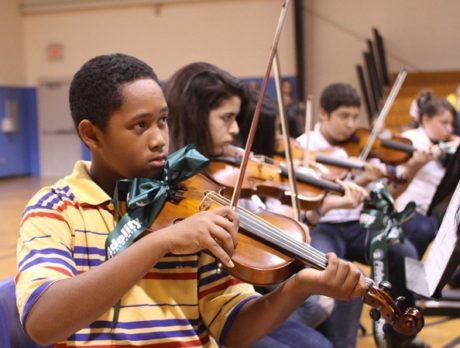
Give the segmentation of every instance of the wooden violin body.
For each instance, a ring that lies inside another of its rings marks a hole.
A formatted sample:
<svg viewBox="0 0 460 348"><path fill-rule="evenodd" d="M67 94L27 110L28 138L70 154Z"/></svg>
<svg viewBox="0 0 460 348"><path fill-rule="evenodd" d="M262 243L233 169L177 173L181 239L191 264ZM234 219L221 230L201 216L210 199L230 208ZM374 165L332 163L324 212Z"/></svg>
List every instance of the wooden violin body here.
<svg viewBox="0 0 460 348"><path fill-rule="evenodd" d="M290 204L290 199L291 191L287 177L279 167L256 160L249 160L245 176L243 180L242 195L247 198L253 194L257 194L264 197L273 197L278 199L284 204ZM240 170L238 157L228 157L213 160L206 170L207 175L217 183L226 187L231 188L235 187L236 178ZM301 208L306 210L316 208L321 202L325 193L322 189L306 183L298 183L298 187L299 201Z"/></svg>
<svg viewBox="0 0 460 348"><path fill-rule="evenodd" d="M334 156L334 150L329 150L325 151L313 151L311 152L309 165L326 180L344 179L351 169L360 171L365 170L366 162L356 158L342 158ZM385 177L393 181L404 181L396 177L394 169L395 165L401 163L410 158L415 150L411 145L412 143L409 139L401 137L394 137L393 140L379 140L379 146L378 151L371 154L382 158L383 162L386 166L386 173ZM359 156L366 143L369 131L363 129L364 136L360 136L361 130L359 130L349 139L345 142L336 144L344 148L348 155L354 157ZM297 143L293 146L296 162L300 163L304 149ZM285 160L281 155L276 155L275 158L279 158L280 161Z"/></svg>
<svg viewBox="0 0 460 348"><path fill-rule="evenodd" d="M232 259L236 266L228 271L236 277L246 282L257 285L267 285L281 282L297 271L303 265L290 256L271 245L262 234L267 227L276 226L295 241L302 242L306 240L305 231L296 221L281 215L262 210L252 213L237 207L237 212L240 218L241 230L237 237L238 243ZM217 192L223 192L223 187L216 184L203 175L199 174L183 182L180 188L171 193L174 197L166 202L161 212L151 227L152 230L161 229L186 218L202 210L229 204L228 200ZM273 241L272 245L281 241ZM253 221L257 221L254 227ZM256 215L261 219L256 219Z"/></svg>
<svg viewBox="0 0 460 348"><path fill-rule="evenodd" d="M374 141L370 151L370 156L380 159L382 162L394 165L400 164L406 162L412 155L416 149L412 146L411 140L400 136L394 136L390 139L386 139L378 138ZM345 149L349 156L359 156L368 142L370 134L370 131L364 128L358 128L348 140L337 144Z"/></svg>
<svg viewBox="0 0 460 348"><path fill-rule="evenodd" d="M288 181L287 168L275 162L271 163L267 163L265 158L253 158L248 161L246 173L243 179L243 184L241 193L245 197L249 197L253 194L257 194L265 197L273 197L278 199L284 204L291 204L291 198L292 192ZM320 205L327 191L342 193L344 192L341 186L333 182L319 178L308 172L302 172L300 167L296 169L295 176L300 207L305 210L314 209ZM221 185L229 188L233 188L240 170L239 165L240 160L238 156L226 157L215 158L205 170L206 173L212 180Z"/></svg>

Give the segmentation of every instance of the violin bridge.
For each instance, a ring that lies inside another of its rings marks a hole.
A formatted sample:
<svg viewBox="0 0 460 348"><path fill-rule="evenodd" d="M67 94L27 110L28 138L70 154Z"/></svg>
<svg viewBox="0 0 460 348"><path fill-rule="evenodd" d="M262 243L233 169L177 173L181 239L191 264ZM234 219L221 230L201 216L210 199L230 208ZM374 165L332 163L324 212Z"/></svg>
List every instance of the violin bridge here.
<svg viewBox="0 0 460 348"><path fill-rule="evenodd" d="M212 198L211 197L212 192L208 192L204 197L200 203L199 208L200 211L207 210L210 208L213 202Z"/></svg>

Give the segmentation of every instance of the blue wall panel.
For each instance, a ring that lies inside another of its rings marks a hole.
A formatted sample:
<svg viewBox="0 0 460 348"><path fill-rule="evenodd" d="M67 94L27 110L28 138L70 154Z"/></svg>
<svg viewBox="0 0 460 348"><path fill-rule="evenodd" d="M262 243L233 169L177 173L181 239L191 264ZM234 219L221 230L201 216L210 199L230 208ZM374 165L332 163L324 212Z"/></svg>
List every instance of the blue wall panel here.
<svg viewBox="0 0 460 348"><path fill-rule="evenodd" d="M38 151L37 128L37 118L36 91L32 88L4 87L0 87L0 122L2 122L6 115L6 104L8 100L16 101L18 106L17 129L15 132L4 132L0 126L0 177L8 176L27 175L38 175Z"/></svg>
<svg viewBox="0 0 460 348"><path fill-rule="evenodd" d="M267 87L266 95L276 100L276 89L275 82L274 78L270 78L268 82ZM287 80L291 82L293 89L293 93L294 99L298 100L297 89L297 80L295 76L283 76L282 80ZM240 78L241 81L249 86L252 82L256 82L258 84L259 90L262 85L263 79L263 77L255 77L251 78Z"/></svg>

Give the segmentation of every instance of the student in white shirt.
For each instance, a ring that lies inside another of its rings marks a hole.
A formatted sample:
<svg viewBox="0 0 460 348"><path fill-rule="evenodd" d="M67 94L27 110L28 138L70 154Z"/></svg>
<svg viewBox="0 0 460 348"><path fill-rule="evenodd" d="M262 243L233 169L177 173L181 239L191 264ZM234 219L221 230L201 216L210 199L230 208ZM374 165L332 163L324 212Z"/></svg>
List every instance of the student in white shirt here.
<svg viewBox="0 0 460 348"><path fill-rule="evenodd" d="M340 83L327 86L320 97L320 121L310 133L309 142L309 148L313 151L318 150L335 149L336 157L347 157L345 151L339 147L346 140L357 130L359 113L361 104L360 97L352 86ZM319 222L311 231L312 245L323 252L334 252L342 258L367 264L369 263L369 249L373 234L360 225L359 218L361 207L354 209L334 210L320 217ZM405 305L412 306L415 301L412 293L405 288L405 276L404 261L405 257L417 258L417 250L407 238L404 243L388 245L388 257L390 273L389 278L392 285L392 296L406 296ZM328 337L333 341L336 347L354 347L356 343L350 336L344 338L340 327L346 326L358 329L359 321L355 314L347 312L343 307L347 302L336 301L336 308L333 313L326 328ZM353 177L355 182L365 186L381 178L385 174L381 166L366 163L365 170ZM427 347L401 339L392 343L394 347ZM301 136L297 139L301 145L305 146L306 142L305 136Z"/></svg>

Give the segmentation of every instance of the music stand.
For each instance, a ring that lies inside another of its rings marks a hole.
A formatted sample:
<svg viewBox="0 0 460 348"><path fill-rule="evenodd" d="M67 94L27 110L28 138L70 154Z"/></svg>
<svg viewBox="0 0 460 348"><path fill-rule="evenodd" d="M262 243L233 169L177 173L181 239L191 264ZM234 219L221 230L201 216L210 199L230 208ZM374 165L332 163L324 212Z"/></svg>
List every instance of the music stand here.
<svg viewBox="0 0 460 348"><path fill-rule="evenodd" d="M438 186L429 208L428 211L428 215L433 215L437 216L441 219L443 214L446 210L451 198L453 193L453 189L457 184L460 180L460 147L458 147L456 152L451 160L449 160L444 177L443 178Z"/></svg>
<svg viewBox="0 0 460 348"><path fill-rule="evenodd" d="M438 187L430 205L428 212L429 215L435 215L443 219L430 251L424 263L411 259L406 259L406 284L408 288L414 292L427 298L450 298L451 300L460 301L460 292L456 290L442 292L443 287L449 280L460 263L460 243L459 241L460 229L460 146L453 157L448 163L445 174ZM453 187L457 188L453 191Z"/></svg>
<svg viewBox="0 0 460 348"><path fill-rule="evenodd" d="M460 232L460 146L453 158L449 163L444 176L435 193L428 211L429 215L443 216L441 225L425 263L412 259L406 259L406 284L408 289L426 298L433 298L437 301L429 300L420 303L425 315L437 315L460 316L460 289L443 289L460 263L460 244L459 240ZM451 189L456 186L455 192Z"/></svg>
<svg viewBox="0 0 460 348"><path fill-rule="evenodd" d="M409 258L405 259L406 273L406 282L407 288L415 293L427 298L442 298L442 290L460 263L460 243L459 239L460 225L460 183L458 183L446 211L440 227L425 262Z"/></svg>

